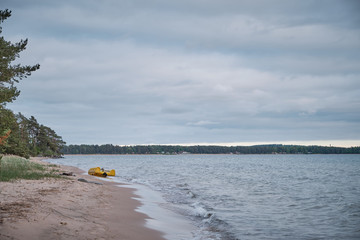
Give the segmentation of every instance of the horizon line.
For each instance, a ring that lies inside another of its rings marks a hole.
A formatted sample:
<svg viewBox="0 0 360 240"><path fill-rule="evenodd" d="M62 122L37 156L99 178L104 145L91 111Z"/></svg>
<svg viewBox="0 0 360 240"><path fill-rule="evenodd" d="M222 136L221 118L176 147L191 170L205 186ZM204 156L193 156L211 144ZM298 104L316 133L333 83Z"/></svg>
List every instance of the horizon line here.
<svg viewBox="0 0 360 240"><path fill-rule="evenodd" d="M278 145L289 145L312 146L336 147L343 147L347 148L354 147L360 147L360 140L310 140L308 141L266 141L232 142L220 142L216 143L206 142L184 143L155 143L133 144L113 144L114 145L123 147L128 146L150 146L155 145L166 146L228 146L226 147L235 146L246 146L267 145L271 145L275 144ZM105 143L101 144L84 144L87 145L101 145L110 144L112 143ZM70 145L82 145L80 144L67 144Z"/></svg>

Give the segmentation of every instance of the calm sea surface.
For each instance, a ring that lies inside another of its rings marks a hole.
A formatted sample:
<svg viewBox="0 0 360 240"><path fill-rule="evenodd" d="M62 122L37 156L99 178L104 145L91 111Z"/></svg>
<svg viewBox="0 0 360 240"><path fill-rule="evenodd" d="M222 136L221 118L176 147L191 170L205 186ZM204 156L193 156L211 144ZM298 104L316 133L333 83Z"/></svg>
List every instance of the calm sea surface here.
<svg viewBox="0 0 360 240"><path fill-rule="evenodd" d="M85 170L97 166L116 170L117 175L114 181L142 184L161 194L165 201L160 207L165 208L183 216L197 229L192 235L193 239L354 239L360 239L360 155L197 155L186 154L178 155L69 155L62 159L49 160L50 162L75 166Z"/></svg>

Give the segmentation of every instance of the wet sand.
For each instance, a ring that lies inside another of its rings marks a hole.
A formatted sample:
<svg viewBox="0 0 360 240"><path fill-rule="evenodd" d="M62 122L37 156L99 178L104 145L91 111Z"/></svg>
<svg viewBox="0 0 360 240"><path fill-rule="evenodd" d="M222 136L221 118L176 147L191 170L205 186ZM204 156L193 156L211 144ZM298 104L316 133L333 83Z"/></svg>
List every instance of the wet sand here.
<svg viewBox="0 0 360 240"><path fill-rule="evenodd" d="M73 167L59 166L60 173L67 173L72 172L76 176L70 176L65 179L21 180L14 182L0 182L0 239L5 240L11 239L15 240L30 239L38 240L77 239L98 239L163 240L163 233L145 227L145 222L148 216L134 210L140 206L140 202L133 198L140 198L134 194L133 188L119 188L113 183L90 176L82 175L82 171ZM79 177L89 181L102 183L98 184L78 181ZM46 164L37 157L30 160Z"/></svg>

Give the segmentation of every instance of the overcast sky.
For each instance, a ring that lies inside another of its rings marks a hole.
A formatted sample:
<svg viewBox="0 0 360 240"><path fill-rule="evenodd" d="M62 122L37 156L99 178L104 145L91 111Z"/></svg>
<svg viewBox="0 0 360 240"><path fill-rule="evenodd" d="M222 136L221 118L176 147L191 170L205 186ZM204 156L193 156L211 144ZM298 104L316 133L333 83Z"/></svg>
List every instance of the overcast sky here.
<svg viewBox="0 0 360 240"><path fill-rule="evenodd" d="M15 112L22 112L26 117L35 116L39 122L54 129L69 144L169 144L228 143L232 145L249 143L314 143L340 145L360 145L360 0L293 0L130 0L63 0L59 1L39 0L1 0L0 7L12 10L12 16L2 24L4 38L15 42L28 37L29 41L27 49L21 54L20 62L24 64L41 64L40 70L18 84L21 94L15 102L7 105Z"/></svg>

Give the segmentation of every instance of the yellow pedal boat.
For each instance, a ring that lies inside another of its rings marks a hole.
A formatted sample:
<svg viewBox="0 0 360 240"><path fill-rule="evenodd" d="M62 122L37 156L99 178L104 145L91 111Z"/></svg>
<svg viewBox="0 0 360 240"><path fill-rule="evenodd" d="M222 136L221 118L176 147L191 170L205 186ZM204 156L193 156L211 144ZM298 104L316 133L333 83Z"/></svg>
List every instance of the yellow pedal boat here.
<svg viewBox="0 0 360 240"><path fill-rule="evenodd" d="M111 170L104 170L107 174L107 176L115 176L115 170L113 169Z"/></svg>
<svg viewBox="0 0 360 240"><path fill-rule="evenodd" d="M90 168L88 172L89 175L97 176L100 177L115 176L115 171L114 169L110 170L103 170L105 169L98 167L94 167L96 168Z"/></svg>

